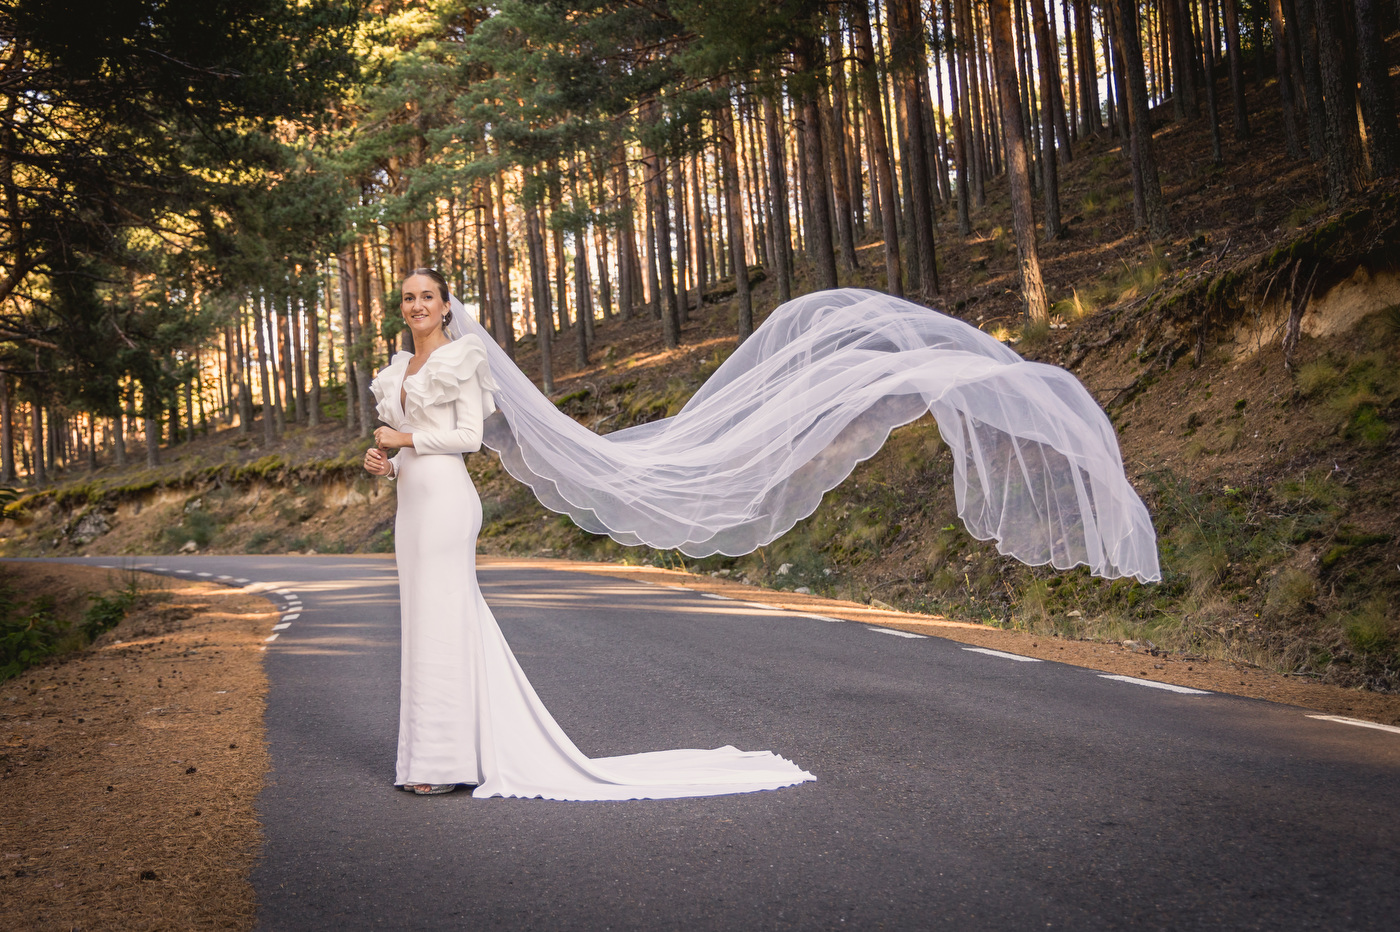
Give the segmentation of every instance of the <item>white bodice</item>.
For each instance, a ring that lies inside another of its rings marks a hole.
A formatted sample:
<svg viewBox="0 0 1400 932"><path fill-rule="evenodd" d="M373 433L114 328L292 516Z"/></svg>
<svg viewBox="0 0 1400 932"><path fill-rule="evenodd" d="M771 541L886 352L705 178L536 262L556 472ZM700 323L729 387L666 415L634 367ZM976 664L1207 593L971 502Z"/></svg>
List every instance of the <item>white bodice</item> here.
<svg viewBox="0 0 1400 932"><path fill-rule="evenodd" d="M468 334L433 351L418 372L406 376L412 354L401 350L371 383L379 419L394 429L414 434L414 447L420 454L473 452L480 448L483 420L495 411L494 394L498 388L489 369L485 347L477 336Z"/></svg>

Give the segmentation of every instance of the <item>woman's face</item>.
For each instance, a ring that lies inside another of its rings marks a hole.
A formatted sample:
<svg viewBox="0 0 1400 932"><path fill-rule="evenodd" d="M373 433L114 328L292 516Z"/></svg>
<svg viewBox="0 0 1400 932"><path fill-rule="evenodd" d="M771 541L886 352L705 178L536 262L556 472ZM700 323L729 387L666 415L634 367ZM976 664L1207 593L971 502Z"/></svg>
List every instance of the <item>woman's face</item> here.
<svg viewBox="0 0 1400 932"><path fill-rule="evenodd" d="M443 319L449 308L442 298L439 284L425 275L412 275L403 282L401 310L403 317L416 338L426 335L442 327Z"/></svg>

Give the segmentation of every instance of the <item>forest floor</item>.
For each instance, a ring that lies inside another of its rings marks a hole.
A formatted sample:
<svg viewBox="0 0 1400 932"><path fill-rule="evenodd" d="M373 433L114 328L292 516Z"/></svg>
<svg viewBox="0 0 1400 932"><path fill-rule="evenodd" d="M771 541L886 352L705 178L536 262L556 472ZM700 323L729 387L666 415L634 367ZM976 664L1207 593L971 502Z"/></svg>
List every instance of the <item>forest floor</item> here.
<svg viewBox="0 0 1400 932"><path fill-rule="evenodd" d="M1172 222L1172 234L1156 242L1133 230L1131 183L1118 139L1082 140L1060 174L1066 233L1039 248L1056 315L1051 328L1027 326L1021 316L1004 183L994 183L966 238L944 214L938 240L941 292L927 302L1006 340L1023 356L1070 367L1108 411L1117 429L1127 470L1158 526L1164 576L1152 587L1021 566L965 534L956 516L947 451L929 417L902 428L786 536L748 557L684 561L678 554L618 546L546 511L487 454L467 458L485 507L482 552L660 565L1059 639L1133 645L1156 659L1229 661L1315 682L1382 693L1400 691L1400 485L1394 477L1400 419L1400 189L1379 183L1349 204L1328 208L1318 165L1285 157L1269 106L1275 87L1252 87L1254 141L1236 142L1223 113L1224 163L1211 165L1205 124L1164 121L1155 138ZM39 556L85 553L387 551L392 549L393 491L358 470L364 444L337 424L291 429L264 448L259 423L246 435L229 426L163 451L163 466L69 470L48 489L8 509L0 533L3 554ZM588 366L576 366L572 335L557 336L552 358L559 408L603 433L676 413L734 348L737 308L718 292L691 309L679 349L664 348L659 323L647 316L599 321ZM841 284L879 288L883 281L882 243L866 239L859 248L861 268L842 271ZM1303 307L1298 345L1286 360L1283 335L1294 302ZM777 305L775 281L754 287L758 322ZM538 347L526 337L517 355L524 371L539 374ZM794 295L813 290L811 269L800 260ZM327 391L326 415L343 413L343 402ZM1309 301L1304 284L1317 271Z"/></svg>
<svg viewBox="0 0 1400 932"><path fill-rule="evenodd" d="M254 805L269 766L262 721L267 682L261 663L263 640L278 612L265 598L235 589L139 573L60 564L4 564L3 581L12 593L59 596L51 609L63 623L78 624L89 597L133 587L141 596L120 622L85 648L31 668L0 684L0 908L0 929L251 929L255 905L248 877L262 841Z"/></svg>

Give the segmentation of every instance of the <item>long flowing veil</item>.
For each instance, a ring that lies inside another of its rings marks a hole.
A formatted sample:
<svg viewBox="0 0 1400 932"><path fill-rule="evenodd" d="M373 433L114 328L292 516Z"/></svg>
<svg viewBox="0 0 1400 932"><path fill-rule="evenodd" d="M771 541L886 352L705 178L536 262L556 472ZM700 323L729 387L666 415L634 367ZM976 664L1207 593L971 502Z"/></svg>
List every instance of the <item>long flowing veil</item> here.
<svg viewBox="0 0 1400 932"><path fill-rule="evenodd" d="M600 436L564 414L542 394L454 298L453 337L473 332L485 342L498 389L483 441L545 506L624 544L678 550L690 556L742 555L774 540L816 509L823 495L879 449L892 429L931 412L952 453L957 511L971 534L1024 563L1065 569L1082 564L1106 579L1132 575L1144 583L1161 579L1150 515L1125 476L1115 433L1105 413L1072 374L1062 368L1027 361L974 326L910 302L867 290L844 289L811 293L782 305L722 364L677 415Z"/></svg>

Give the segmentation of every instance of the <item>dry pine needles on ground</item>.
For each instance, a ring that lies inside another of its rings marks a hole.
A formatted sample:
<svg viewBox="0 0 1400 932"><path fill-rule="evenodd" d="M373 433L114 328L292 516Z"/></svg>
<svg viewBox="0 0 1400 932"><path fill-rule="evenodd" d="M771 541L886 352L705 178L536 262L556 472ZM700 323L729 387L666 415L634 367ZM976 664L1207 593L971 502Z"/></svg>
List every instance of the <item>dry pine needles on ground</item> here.
<svg viewBox="0 0 1400 932"><path fill-rule="evenodd" d="M259 650L277 611L265 598L209 584L56 564L7 564L1 570L21 593L119 590L131 579L148 594L126 619L84 651L30 669L0 686L0 930L248 929L253 926L255 902L249 876L261 839L254 804L268 768L263 721L267 684Z"/></svg>

